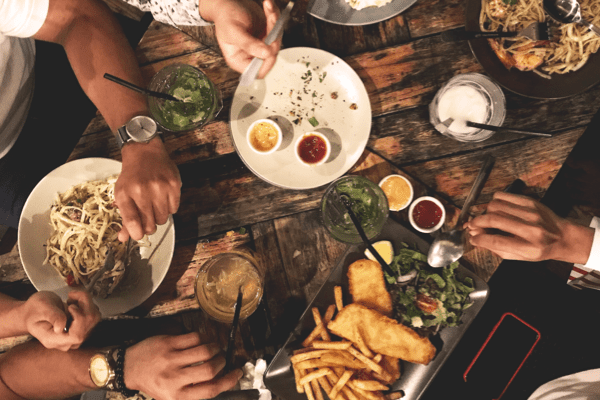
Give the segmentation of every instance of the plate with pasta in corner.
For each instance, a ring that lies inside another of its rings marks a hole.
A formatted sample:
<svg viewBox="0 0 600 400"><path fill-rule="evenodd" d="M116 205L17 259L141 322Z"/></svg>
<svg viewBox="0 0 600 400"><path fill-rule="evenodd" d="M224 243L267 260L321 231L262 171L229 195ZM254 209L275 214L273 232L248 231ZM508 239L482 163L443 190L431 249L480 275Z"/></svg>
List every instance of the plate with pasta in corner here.
<svg viewBox="0 0 600 400"><path fill-rule="evenodd" d="M103 317L124 313L141 304L157 289L167 273L173 256L175 237L175 231L172 217L153 234L129 246L118 241L117 234L121 227L121 218L114 204L114 183L121 170L121 162L103 158L86 158L67 163L53 170L37 184L27 199L20 218L18 233L18 243L21 260L28 277L38 291L45 290L55 292L65 301L71 289L88 285L90 280L103 265L109 246L113 248L115 264L111 270L104 273L90 289Z"/></svg>
<svg viewBox="0 0 600 400"><path fill-rule="evenodd" d="M584 29L573 24L557 24L543 11L542 0L525 0L518 2L511 0L468 0L466 7L466 20L465 27L467 31L519 31L533 21L545 22L554 29L558 41L534 41L524 38L517 40L511 39L473 39L468 41L474 55L485 71L503 87L522 96L543 99L556 99L569 97L583 92L600 82L600 39L591 32L587 33ZM596 13L600 18L600 0L581 0L582 9Z"/></svg>

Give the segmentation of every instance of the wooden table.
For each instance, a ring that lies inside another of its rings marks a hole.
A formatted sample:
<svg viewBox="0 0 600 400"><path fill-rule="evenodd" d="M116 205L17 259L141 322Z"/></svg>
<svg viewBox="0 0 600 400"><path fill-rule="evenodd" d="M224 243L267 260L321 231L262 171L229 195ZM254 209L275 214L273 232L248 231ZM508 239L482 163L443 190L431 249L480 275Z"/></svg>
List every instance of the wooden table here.
<svg viewBox="0 0 600 400"><path fill-rule="evenodd" d="M390 173L399 173L409 177L417 195L433 195L443 201L448 211L446 227L453 225L486 153L496 156L496 165L472 214L480 213L495 191L502 190L516 178L524 180L528 186L526 193L540 199L544 195L597 109L595 102L600 96L600 86L564 100L532 100L506 91L507 103L506 125L555 132L554 138L536 138L509 134L497 135L482 143L462 143L440 135L429 123L428 106L439 87L457 73L484 72L473 56L467 43L443 43L439 32L464 25L464 0L420 0L404 13L381 23L360 27L334 25L308 16L305 23L288 26L283 41L284 47L307 46L321 48L342 58L355 69L367 88L373 111L373 125L367 149L349 173L363 175L376 182ZM224 107L217 119L201 129L181 134L165 136L165 145L180 169L183 182L181 205L175 217L176 247L171 267L161 286L143 305L131 311L125 318L177 316L187 329L200 329L207 337L225 342L227 326L210 321L200 312L194 296L193 281L199 267L212 255L240 246L248 246L256 250L265 273L264 306L269 327L257 334L250 323L244 323L238 341L249 357L271 356L285 338L346 247L329 236L320 224L318 206L325 187L303 191L287 190L268 184L250 172L235 152L228 126L229 109L240 75L227 67L215 46L213 27L177 29L153 21L136 50L144 77L148 80L161 68L175 62L192 64L203 70L223 93ZM90 124L70 158L101 157L121 159L113 136L100 114ZM16 248L1 257L0 280L12 295L32 290L22 269ZM502 260L488 252L468 248L463 263L487 281ZM406 211L390 213L395 220L407 222ZM15 344L17 340L4 340L3 350Z"/></svg>

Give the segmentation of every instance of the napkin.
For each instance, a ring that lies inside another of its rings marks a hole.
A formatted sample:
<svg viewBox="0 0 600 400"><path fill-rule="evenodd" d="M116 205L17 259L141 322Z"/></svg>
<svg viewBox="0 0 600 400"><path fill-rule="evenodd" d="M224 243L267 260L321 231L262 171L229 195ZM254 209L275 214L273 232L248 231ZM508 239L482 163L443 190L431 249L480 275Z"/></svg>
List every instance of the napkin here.
<svg viewBox="0 0 600 400"><path fill-rule="evenodd" d="M239 380L240 390L258 389L260 393L259 400L271 400L272 396L270 391L266 387L263 379L267 366L266 360L258 359L255 365L250 362L246 363L243 368L244 376Z"/></svg>

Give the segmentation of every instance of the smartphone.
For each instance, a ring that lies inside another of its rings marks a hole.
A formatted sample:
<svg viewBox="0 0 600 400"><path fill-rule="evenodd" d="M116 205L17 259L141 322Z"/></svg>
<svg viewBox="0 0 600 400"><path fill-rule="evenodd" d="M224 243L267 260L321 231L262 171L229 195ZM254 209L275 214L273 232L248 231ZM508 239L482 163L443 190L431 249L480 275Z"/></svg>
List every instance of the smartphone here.
<svg viewBox="0 0 600 400"><path fill-rule="evenodd" d="M469 387L482 396L480 400L496 400L500 399L531 353L538 342L541 336L539 331L513 313L504 313L494 327L468 367L462 377Z"/></svg>

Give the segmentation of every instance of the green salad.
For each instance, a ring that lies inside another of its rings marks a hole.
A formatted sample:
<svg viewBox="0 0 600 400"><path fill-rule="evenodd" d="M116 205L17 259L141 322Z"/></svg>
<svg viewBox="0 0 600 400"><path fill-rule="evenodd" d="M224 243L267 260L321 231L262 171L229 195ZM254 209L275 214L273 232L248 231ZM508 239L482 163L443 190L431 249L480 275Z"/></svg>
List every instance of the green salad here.
<svg viewBox="0 0 600 400"><path fill-rule="evenodd" d="M401 323L414 329L423 336L428 336L447 326L457 326L464 311L472 305L468 295L474 291L474 283L471 277L458 278L456 273L459 263L455 262L446 267L434 269L427 264L427 256L415 249L411 249L406 243L402 243L402 248L394 258L390 266L398 275L393 277L384 272L392 298L394 306L394 318Z"/></svg>

